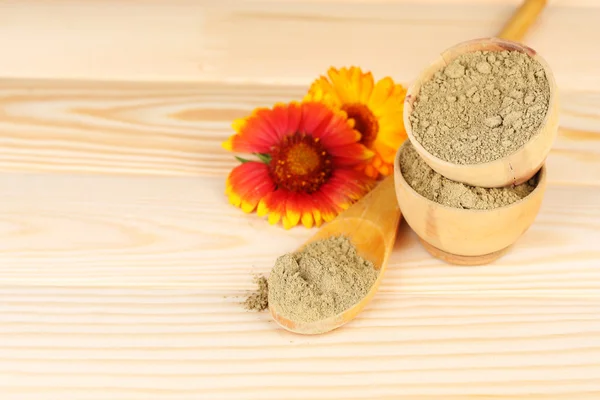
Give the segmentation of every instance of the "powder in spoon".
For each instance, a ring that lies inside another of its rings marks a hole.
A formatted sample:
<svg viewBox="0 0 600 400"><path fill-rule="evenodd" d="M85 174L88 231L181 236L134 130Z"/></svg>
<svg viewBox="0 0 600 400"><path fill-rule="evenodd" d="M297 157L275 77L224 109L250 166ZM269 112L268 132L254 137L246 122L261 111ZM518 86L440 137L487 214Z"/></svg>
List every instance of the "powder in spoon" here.
<svg viewBox="0 0 600 400"><path fill-rule="evenodd" d="M423 84L413 105L414 109L410 117L413 133L417 141L429 152L440 159L457 164L473 164L489 162L511 154L520 148L536 134L547 113L549 105L550 87L542 65L529 55L518 51L478 51L461 55Z"/></svg>
<svg viewBox="0 0 600 400"><path fill-rule="evenodd" d="M525 183L513 187L497 188L486 188L470 186L446 178L433 170L421 157L409 141L402 148L399 156L400 168L405 181L418 193L428 199L447 206L466 209L486 210L509 205L529 195L537 185L537 175Z"/></svg>
<svg viewBox="0 0 600 400"><path fill-rule="evenodd" d="M360 301L368 292L379 275L371 263L358 255L355 247L347 237L339 236L320 240L307 245L300 251L283 255L277 259L269 277L268 303L279 315L294 321L308 323L334 316L344 311Z"/></svg>

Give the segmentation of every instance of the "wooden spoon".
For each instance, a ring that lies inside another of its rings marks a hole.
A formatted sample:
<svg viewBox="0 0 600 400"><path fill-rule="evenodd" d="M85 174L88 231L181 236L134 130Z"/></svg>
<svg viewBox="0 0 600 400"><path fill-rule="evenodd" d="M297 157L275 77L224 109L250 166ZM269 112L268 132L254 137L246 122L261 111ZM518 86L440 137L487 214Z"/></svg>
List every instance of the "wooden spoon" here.
<svg viewBox="0 0 600 400"><path fill-rule="evenodd" d="M377 290L386 269L388 259L395 242L397 230L401 215L396 198L393 176L389 176L382 181L365 196L329 223L325 225L300 248L311 242L334 236L344 235L353 243L361 257L372 262L374 266L379 272L377 279L365 297L353 306L341 313L326 319L308 323L290 320L278 314L270 304L269 311L276 322L285 329L299 334L318 334L327 332L337 328L350 321L370 302Z"/></svg>

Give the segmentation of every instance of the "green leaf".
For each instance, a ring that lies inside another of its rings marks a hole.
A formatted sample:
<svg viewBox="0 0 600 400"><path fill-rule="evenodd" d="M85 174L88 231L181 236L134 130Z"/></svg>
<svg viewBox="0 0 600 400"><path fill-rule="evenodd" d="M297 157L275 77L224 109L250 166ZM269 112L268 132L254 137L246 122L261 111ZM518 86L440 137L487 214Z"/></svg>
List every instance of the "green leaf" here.
<svg viewBox="0 0 600 400"><path fill-rule="evenodd" d="M266 164L270 163L271 159L271 156L267 154L257 153L254 154L261 160L259 161L261 161Z"/></svg>
<svg viewBox="0 0 600 400"><path fill-rule="evenodd" d="M241 157L237 156L235 156L236 159L242 163L251 162L255 162L260 161L266 164L268 164L271 160L271 156L267 154L257 153L252 153L260 160L253 160L245 159Z"/></svg>
<svg viewBox="0 0 600 400"><path fill-rule="evenodd" d="M245 163L251 161L246 159L245 159L238 156L235 156L236 159L242 163Z"/></svg>

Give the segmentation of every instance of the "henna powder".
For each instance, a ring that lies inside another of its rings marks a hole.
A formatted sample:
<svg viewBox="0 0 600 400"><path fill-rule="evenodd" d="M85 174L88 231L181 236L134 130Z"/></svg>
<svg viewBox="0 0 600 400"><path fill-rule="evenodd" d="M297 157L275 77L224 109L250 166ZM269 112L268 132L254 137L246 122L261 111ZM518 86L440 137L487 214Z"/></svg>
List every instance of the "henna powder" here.
<svg viewBox="0 0 600 400"><path fill-rule="evenodd" d="M475 164L493 161L515 152L537 134L549 108L550 88L543 66L531 56L518 51L478 51L461 55L423 84L414 103L410 119L414 137L429 153L443 160L457 164Z"/></svg>
<svg viewBox="0 0 600 400"><path fill-rule="evenodd" d="M293 321L309 323L337 315L348 309L365 297L376 280L378 275L371 262L360 257L348 237L339 236L320 240L307 245L300 251L284 255L278 258L268 280L268 303L280 315Z"/></svg>
<svg viewBox="0 0 600 400"><path fill-rule="evenodd" d="M447 206L466 209L487 210L509 205L529 195L537 186L538 174L525 183L513 187L497 188L485 188L471 186L448 179L435 171L421 158L410 142L407 142L402 148L399 156L400 168L405 181L418 193L428 199Z"/></svg>
<svg viewBox="0 0 600 400"><path fill-rule="evenodd" d="M262 276L255 276L255 282L257 286L257 289L249 294L244 303L246 309L251 310L258 311L262 311L268 308L268 282L266 277Z"/></svg>

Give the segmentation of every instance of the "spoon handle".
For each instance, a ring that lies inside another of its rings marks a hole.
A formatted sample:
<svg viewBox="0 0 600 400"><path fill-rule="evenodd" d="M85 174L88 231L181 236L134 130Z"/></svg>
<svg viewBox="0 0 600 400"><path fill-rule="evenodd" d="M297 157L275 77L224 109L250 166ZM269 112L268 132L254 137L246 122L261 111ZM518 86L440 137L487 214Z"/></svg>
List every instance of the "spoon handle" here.
<svg viewBox="0 0 600 400"><path fill-rule="evenodd" d="M514 13L501 30L498 35L499 38L515 41L521 41L531 26L535 21L544 8L547 2L546 0L525 0L519 8Z"/></svg>
<svg viewBox="0 0 600 400"><path fill-rule="evenodd" d="M401 214L396 198L394 179L393 175L385 178L373 189L355 204L341 214L338 218L357 218L377 226L381 231L385 238L393 242L395 239L395 234Z"/></svg>

